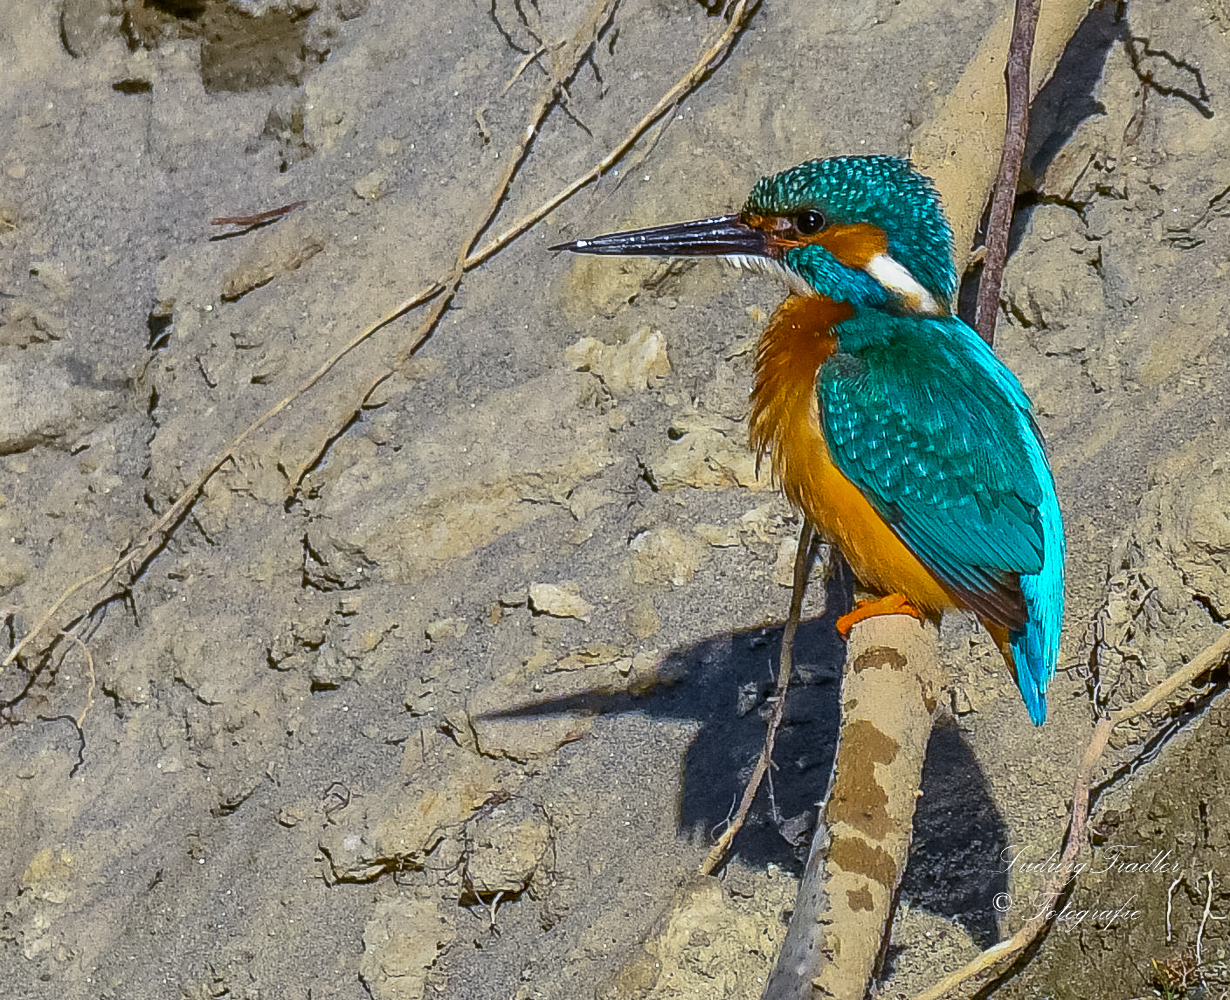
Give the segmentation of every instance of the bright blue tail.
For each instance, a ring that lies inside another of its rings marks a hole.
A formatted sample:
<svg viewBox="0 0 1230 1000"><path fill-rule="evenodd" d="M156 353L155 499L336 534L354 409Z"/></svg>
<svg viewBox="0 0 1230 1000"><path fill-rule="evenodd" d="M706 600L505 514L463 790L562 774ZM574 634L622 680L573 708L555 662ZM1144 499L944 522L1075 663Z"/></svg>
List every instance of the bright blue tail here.
<svg viewBox="0 0 1230 1000"><path fill-rule="evenodd" d="M1036 726L1044 723L1047 711L1045 693L1049 682L1055 673L1064 607L1065 540L1061 516L1050 469L1040 442L1035 440L1036 450L1031 456L1043 488L1043 501L1040 507L1044 543L1043 564L1040 573L1021 576L1020 585L1030 617L1023 629L1011 632L1009 637L1015 663L1018 684L1030 717Z"/></svg>

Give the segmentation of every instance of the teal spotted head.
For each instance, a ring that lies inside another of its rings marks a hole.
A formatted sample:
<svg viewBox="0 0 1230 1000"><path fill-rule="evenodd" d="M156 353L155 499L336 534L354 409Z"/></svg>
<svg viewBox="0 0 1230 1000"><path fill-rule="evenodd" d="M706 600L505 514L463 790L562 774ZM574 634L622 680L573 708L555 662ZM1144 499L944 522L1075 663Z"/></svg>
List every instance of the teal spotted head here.
<svg viewBox="0 0 1230 1000"><path fill-rule="evenodd" d="M577 240L550 249L597 254L672 256L723 256L744 267L779 274L796 293L819 295L860 308L879 308L897 312L936 315L949 313L957 281L952 255L952 234L932 183L902 159L885 156L843 156L809 161L757 182L739 214Z"/></svg>

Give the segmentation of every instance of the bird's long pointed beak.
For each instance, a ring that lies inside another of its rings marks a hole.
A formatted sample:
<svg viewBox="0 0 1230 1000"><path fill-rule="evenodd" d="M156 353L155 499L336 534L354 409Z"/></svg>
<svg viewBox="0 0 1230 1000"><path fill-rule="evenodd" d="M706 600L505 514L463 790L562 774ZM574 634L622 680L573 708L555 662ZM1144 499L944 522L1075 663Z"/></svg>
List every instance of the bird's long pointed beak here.
<svg viewBox="0 0 1230 1000"><path fill-rule="evenodd" d="M665 256L713 256L742 255L767 256L766 233L744 223L738 215L725 216L604 235L555 245L549 250L604 255Z"/></svg>

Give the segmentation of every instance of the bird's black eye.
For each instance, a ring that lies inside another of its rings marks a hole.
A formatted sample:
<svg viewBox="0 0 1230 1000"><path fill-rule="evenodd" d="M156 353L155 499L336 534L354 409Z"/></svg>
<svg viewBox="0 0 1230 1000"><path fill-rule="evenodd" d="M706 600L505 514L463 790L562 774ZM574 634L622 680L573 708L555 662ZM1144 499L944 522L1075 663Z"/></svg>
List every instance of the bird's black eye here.
<svg viewBox="0 0 1230 1000"><path fill-rule="evenodd" d="M813 235L825 227L825 219L822 213L812 210L808 210L799 213L795 221L797 230L804 235Z"/></svg>

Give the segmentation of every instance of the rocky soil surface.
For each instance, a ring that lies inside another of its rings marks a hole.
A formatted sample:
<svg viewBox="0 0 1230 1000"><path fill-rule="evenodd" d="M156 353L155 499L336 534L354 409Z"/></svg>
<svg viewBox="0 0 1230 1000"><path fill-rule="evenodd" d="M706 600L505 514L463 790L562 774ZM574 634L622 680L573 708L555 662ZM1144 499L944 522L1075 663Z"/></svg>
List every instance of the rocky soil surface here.
<svg viewBox="0 0 1230 1000"><path fill-rule="evenodd" d="M715 264L558 258L545 248L580 235L732 211L758 177L820 154L910 151L1000 9L990 0L765 1L728 60L613 170L464 278L428 341L414 349L423 309L363 340L303 395L295 391L349 340L451 269L486 208L562 48L591 15L583 4L483 0L452 6L382 0L8 0L0 14L0 650L6 654L83 578L0 684L0 995L16 998L426 998L757 997L789 918L810 806L828 779L843 651L824 609L850 599L848 582L813 587L775 776L720 880L692 880L759 749L799 520L758 470L744 442L752 348L782 289ZM1032 728L992 643L961 616L945 622L945 643L960 671L949 722L932 740L917 836L881 990L908 997L1032 915L1099 695L1114 705L1136 695L1218 637L1230 612L1230 7L1222 0L1098 5L1035 108L1017 243L1008 271L996 347L1035 400L1052 456L1069 536L1069 610L1048 725ZM1188 713L1119 738L1095 821L1099 850L1047 942L1002 996L1059 998L1224 995L1230 946L1226 713L1204 693ZM492 232L548 198L607 154L724 25L717 3L623 0L533 144ZM105 573L255 418L292 395L291 404L241 442L155 553ZM296 205L264 223L209 224Z"/></svg>

